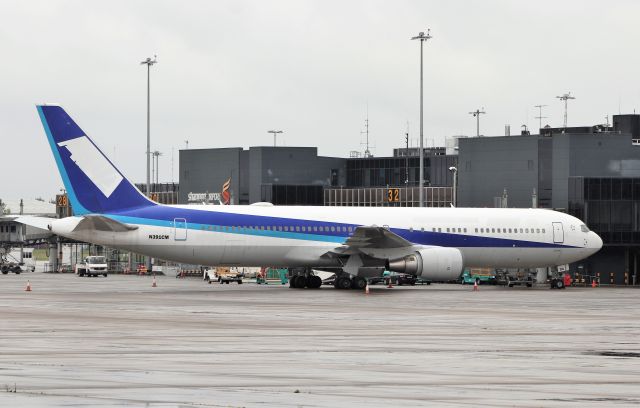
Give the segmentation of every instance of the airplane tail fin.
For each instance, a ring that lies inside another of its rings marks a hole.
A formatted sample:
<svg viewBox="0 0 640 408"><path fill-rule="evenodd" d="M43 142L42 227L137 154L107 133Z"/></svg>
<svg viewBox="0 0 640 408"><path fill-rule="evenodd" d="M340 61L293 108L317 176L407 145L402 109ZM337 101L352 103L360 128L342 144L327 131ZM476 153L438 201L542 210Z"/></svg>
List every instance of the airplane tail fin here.
<svg viewBox="0 0 640 408"><path fill-rule="evenodd" d="M92 213L110 213L128 209L157 205L146 197L130 182L122 174L73 120L62 107L55 105L38 105L37 109L61 176L71 203L74 215L82 215Z"/></svg>

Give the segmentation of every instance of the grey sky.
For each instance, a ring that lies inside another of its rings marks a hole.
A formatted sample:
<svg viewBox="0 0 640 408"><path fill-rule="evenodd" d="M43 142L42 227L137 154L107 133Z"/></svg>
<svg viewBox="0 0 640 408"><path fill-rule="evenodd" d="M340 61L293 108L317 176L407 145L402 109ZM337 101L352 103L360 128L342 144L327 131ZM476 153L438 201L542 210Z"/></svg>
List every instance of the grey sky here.
<svg viewBox="0 0 640 408"><path fill-rule="evenodd" d="M165 153L160 160L160 181L171 181L171 150L175 148L174 179L178 181L178 151L188 139L190 148L271 145L272 137L266 131L275 127L285 132L278 140L287 145L318 146L321 155L347 156L350 150L362 150L364 121L368 104L371 139L375 155L390 155L392 148L402 145L408 120L414 144L418 136L419 44L408 39L429 27L434 37L425 47L425 137L429 144L443 145L446 136L461 134L475 135L475 121L467 112L483 106L487 112L481 119L481 132L486 135L503 135L505 124L510 124L513 135L524 124L537 128L535 104L547 104L545 122L555 126L562 124L562 103L553 97L569 91L578 98L569 105L569 126L605 122L605 115L640 109L640 90L638 82L640 30L637 24L640 1L238 1L0 1L0 132L3 142L0 170L4 176L0 198L52 197L62 185L34 107L39 102L59 102L131 180L145 180L145 123L146 69L138 63L155 52L160 63L152 68L152 147Z"/></svg>

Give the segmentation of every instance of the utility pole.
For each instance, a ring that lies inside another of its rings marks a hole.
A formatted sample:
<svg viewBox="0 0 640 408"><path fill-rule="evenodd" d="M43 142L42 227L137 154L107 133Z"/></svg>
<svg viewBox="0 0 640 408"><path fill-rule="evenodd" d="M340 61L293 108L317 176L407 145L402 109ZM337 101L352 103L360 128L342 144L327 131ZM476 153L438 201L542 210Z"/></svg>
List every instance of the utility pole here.
<svg viewBox="0 0 640 408"><path fill-rule="evenodd" d="M535 119L539 119L539 129L542 129L541 122L542 124L542 119L546 119L547 117L542 116L542 108L547 106L549 105L542 105L543 104L533 106L539 109L539 116L536 116Z"/></svg>
<svg viewBox="0 0 640 408"><path fill-rule="evenodd" d="M561 99L559 100L564 101L564 127L566 130L567 126L567 116L568 100L572 99L576 99L575 97L571 96L570 92L569 92L560 96L556 96L556 98Z"/></svg>
<svg viewBox="0 0 640 408"><path fill-rule="evenodd" d="M482 114L486 114L486 111L485 113L484 108L480 109L476 109L476 111L469 112L469 114L473 115L476 119L477 125L477 137L481 136L480 135L479 129L480 115Z"/></svg>
<svg viewBox="0 0 640 408"><path fill-rule="evenodd" d="M156 56L155 54L153 59L147 58L139 64L147 66L147 146L146 150L147 162L146 185L146 192L148 197L150 197L150 180L151 182L150 173L151 158L150 141L150 70L151 66L157 63Z"/></svg>
<svg viewBox="0 0 640 408"><path fill-rule="evenodd" d="M272 133L273 134L274 142L274 147L276 147L276 138L277 134L283 133L283 131L281 130L269 130L268 133Z"/></svg>
<svg viewBox="0 0 640 408"><path fill-rule="evenodd" d="M419 206L424 207L424 193L423 189L424 181L424 162L423 139L423 46L424 42L432 38L430 34L430 29L428 29L426 35L424 32L420 32L417 36L411 38L411 40L420 40L420 130L419 153Z"/></svg>

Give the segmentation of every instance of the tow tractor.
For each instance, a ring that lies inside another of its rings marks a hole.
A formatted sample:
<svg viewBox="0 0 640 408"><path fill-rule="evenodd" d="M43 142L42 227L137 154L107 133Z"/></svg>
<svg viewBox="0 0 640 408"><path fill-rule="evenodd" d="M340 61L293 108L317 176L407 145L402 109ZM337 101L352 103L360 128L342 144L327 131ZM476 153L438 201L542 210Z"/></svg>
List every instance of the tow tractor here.
<svg viewBox="0 0 640 408"><path fill-rule="evenodd" d="M228 284L231 282L236 282L242 285L244 276L242 272L238 271L237 268L221 267L213 268L205 269L203 273L203 280L207 281L210 284L215 281L219 282L221 284Z"/></svg>

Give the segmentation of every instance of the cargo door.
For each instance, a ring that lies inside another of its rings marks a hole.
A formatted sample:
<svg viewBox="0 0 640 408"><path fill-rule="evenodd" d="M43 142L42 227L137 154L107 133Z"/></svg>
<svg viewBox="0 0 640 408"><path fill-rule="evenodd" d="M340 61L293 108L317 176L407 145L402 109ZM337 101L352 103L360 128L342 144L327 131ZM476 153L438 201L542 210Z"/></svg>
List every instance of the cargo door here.
<svg viewBox="0 0 640 408"><path fill-rule="evenodd" d="M175 218L174 221L174 240L177 241L186 241L187 239L187 224L186 219L182 218Z"/></svg>
<svg viewBox="0 0 640 408"><path fill-rule="evenodd" d="M564 235L563 226L561 222L554 222L552 223L553 227L553 242L556 243L560 243L560 244L564 242Z"/></svg>

